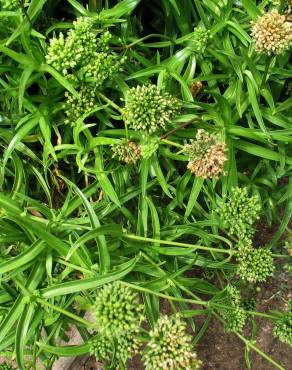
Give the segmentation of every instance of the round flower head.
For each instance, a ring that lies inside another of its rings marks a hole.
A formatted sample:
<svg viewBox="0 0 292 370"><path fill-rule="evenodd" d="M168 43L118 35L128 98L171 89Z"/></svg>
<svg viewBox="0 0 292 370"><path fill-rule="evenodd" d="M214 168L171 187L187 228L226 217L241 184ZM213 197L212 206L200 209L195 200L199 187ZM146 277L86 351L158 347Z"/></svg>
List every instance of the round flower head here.
<svg viewBox="0 0 292 370"><path fill-rule="evenodd" d="M91 87L81 86L78 92L79 97L75 97L67 92L65 94L66 100L63 106L67 119L64 123L74 125L78 119L87 114L91 112L94 108L96 104L96 95L95 91Z"/></svg>
<svg viewBox="0 0 292 370"><path fill-rule="evenodd" d="M119 161L127 163L131 163L135 164L141 157L140 149L138 145L132 141L124 140L120 143L111 145L111 149L113 154L113 157L116 157Z"/></svg>
<svg viewBox="0 0 292 370"><path fill-rule="evenodd" d="M251 34L255 44L255 48L257 52L264 53L269 55L274 54L280 54L284 52L290 48L292 41L292 23L287 21L285 15L282 15L275 9L270 12L266 13L260 17L257 21L252 23L252 30Z"/></svg>
<svg viewBox="0 0 292 370"><path fill-rule="evenodd" d="M237 236L241 240L251 238L255 231L253 226L256 220L260 218L261 205L259 197L257 195L249 196L247 187L242 188L235 187L232 188L228 197L224 199L224 201L216 210L224 224L224 227L228 230L229 234Z"/></svg>
<svg viewBox="0 0 292 370"><path fill-rule="evenodd" d="M197 359L197 355L193 351L191 343L191 337L186 334L186 324L177 316L172 317L162 316L157 322L153 330L150 331L150 338L143 358L144 360L146 370L198 370L201 366L201 361Z"/></svg>
<svg viewBox="0 0 292 370"><path fill-rule="evenodd" d="M209 133L202 129L199 129L196 135L196 140L190 140L190 143L185 145L184 149L187 154L189 158L189 162L187 168L198 177L207 178L218 178L220 174L224 171L224 165L227 160L226 151L227 153L227 148L225 143L219 140L217 136Z"/></svg>
<svg viewBox="0 0 292 370"><path fill-rule="evenodd" d="M279 338L279 340L285 343L286 343L292 347L292 301L289 301L288 306L288 310L287 312L283 314L282 318L278 319L276 322L274 329L274 335Z"/></svg>
<svg viewBox="0 0 292 370"><path fill-rule="evenodd" d="M238 262L238 268L237 272L241 279L252 283L263 282L269 277L272 276L275 268L273 264L273 259L271 251L263 248L254 248L249 245L247 246L240 246L238 250L237 260Z"/></svg>
<svg viewBox="0 0 292 370"><path fill-rule="evenodd" d="M139 304L138 295L129 288L125 286L120 282L115 282L104 286L98 292L94 308L94 312L96 320L96 323L100 331L105 334L118 336L126 333L136 331L144 317L143 316L143 305Z"/></svg>
<svg viewBox="0 0 292 370"><path fill-rule="evenodd" d="M156 85L142 85L130 89L127 95L123 112L123 116L125 123L131 128L135 130L141 131L146 135L153 134L153 133L165 128L179 111L181 104L177 99L168 93L160 91Z"/></svg>

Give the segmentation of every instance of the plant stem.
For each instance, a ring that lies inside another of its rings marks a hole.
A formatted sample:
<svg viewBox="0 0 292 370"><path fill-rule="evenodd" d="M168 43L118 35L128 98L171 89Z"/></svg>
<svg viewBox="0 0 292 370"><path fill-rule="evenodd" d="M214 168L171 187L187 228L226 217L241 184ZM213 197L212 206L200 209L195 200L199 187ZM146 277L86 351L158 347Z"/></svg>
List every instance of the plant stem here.
<svg viewBox="0 0 292 370"><path fill-rule="evenodd" d="M162 140L178 131L186 127L197 120L198 119L194 118L192 119L173 129L161 136L160 139Z"/></svg>
<svg viewBox="0 0 292 370"><path fill-rule="evenodd" d="M166 144L167 144L183 149L184 147L183 145L176 143L172 141L166 139L162 139L161 141Z"/></svg>
<svg viewBox="0 0 292 370"><path fill-rule="evenodd" d="M164 240L155 239L139 236L137 236L133 234L129 235L130 234L125 234L124 237L129 239L147 242L151 243L155 243L169 245L177 246L181 247L198 249L203 250L207 250L207 251L223 253L227 254L232 255L236 253L235 251L221 249L219 248L215 248L198 245L196 245L185 243L176 242Z"/></svg>
<svg viewBox="0 0 292 370"><path fill-rule="evenodd" d="M248 346L258 353L264 358L275 366L279 369L282 370L287 370L284 368L279 364L256 346L250 341L237 332L234 333ZM225 323L225 322L220 316L215 313L214 313L217 318L222 322Z"/></svg>
<svg viewBox="0 0 292 370"><path fill-rule="evenodd" d="M116 104L110 99L103 94L99 92L98 94L100 97L102 99L122 114L123 112L122 108L120 107Z"/></svg>
<svg viewBox="0 0 292 370"><path fill-rule="evenodd" d="M87 327L94 327L94 325L93 323L78 316L66 310L54 305L43 299L36 296L35 301L44 306L45 306L49 307L58 312L59 312L72 319Z"/></svg>

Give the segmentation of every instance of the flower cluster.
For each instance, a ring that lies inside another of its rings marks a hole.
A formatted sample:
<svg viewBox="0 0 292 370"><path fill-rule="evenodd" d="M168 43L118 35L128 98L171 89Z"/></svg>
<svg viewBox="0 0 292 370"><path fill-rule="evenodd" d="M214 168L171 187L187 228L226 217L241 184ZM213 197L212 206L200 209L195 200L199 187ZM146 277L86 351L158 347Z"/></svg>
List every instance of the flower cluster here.
<svg viewBox="0 0 292 370"><path fill-rule="evenodd" d="M274 54L280 54L284 52L290 48L292 41L292 23L287 20L285 15L282 15L275 9L270 12L268 12L261 16L257 21L252 23L252 30L251 34L255 44L255 48L257 52L264 53L269 55Z"/></svg>
<svg viewBox="0 0 292 370"><path fill-rule="evenodd" d="M97 101L96 100L96 94L95 90L88 86L82 85L78 90L79 97L76 97L66 91L65 96L66 99L63 105L63 108L65 112L66 117L65 123L68 124L74 125L78 119L92 111L96 105Z"/></svg>
<svg viewBox="0 0 292 370"><path fill-rule="evenodd" d="M146 135L152 134L166 127L180 110L181 104L178 99L174 97L169 93L160 91L156 85L149 84L151 85L142 85L130 89L125 100L125 106L123 110L123 116L125 123L131 128L135 130L141 131Z"/></svg>
<svg viewBox="0 0 292 370"><path fill-rule="evenodd" d="M274 328L274 335L281 341L285 343L286 343L292 347L292 301L289 301L288 306L288 311L279 319L277 321Z"/></svg>
<svg viewBox="0 0 292 370"><path fill-rule="evenodd" d="M74 80L77 78L94 82L95 86L100 86L107 78L111 78L114 74L120 70L125 58L123 57L119 59L116 55L111 52L109 46L109 42L111 38L111 34L107 31L102 34L98 38L94 28L94 23L91 18L81 17L72 23L74 28L69 31L66 37L61 32L58 38L55 37L51 39L46 57L47 63L51 65L65 76Z"/></svg>
<svg viewBox="0 0 292 370"><path fill-rule="evenodd" d="M12 366L10 366L10 365L6 363L2 363L1 365L0 363L0 370L13 370Z"/></svg>
<svg viewBox="0 0 292 370"><path fill-rule="evenodd" d="M111 149L113 154L114 159L116 157L119 161L127 163L131 163L135 164L141 158L141 154L139 146L134 142L125 139L120 143L111 145Z"/></svg>
<svg viewBox="0 0 292 370"><path fill-rule="evenodd" d="M237 259L238 263L238 267L237 272L241 279L245 280L252 283L263 282L269 277L273 275L275 267L273 263L273 257L271 251L267 249L263 248L254 248L250 245L241 245L238 249Z"/></svg>
<svg viewBox="0 0 292 370"><path fill-rule="evenodd" d="M3 10L12 11L18 9L16 8L20 8L21 2L20 0L0 0L0 9ZM26 0L24 5L27 5L28 1L27 2Z"/></svg>
<svg viewBox="0 0 292 370"><path fill-rule="evenodd" d="M199 177L206 178L217 178L224 170L224 165L227 160L226 151L227 153L227 148L225 143L219 140L217 136L209 133L202 129L199 129L196 135L196 140L190 140L190 143L185 145L184 149L187 154L189 159L188 168L194 174Z"/></svg>
<svg viewBox="0 0 292 370"><path fill-rule="evenodd" d="M186 334L186 324L177 316L172 317L162 316L157 322L155 327L150 333L150 341L149 341L143 358L144 360L146 370L196 370L201 368L201 361L197 359L197 354L193 351L191 343L191 337Z"/></svg>
<svg viewBox="0 0 292 370"><path fill-rule="evenodd" d="M138 338L138 331L132 331L119 335L118 337L104 336L96 339L92 339L89 344L90 344L90 354L95 356L98 361L113 362L121 361L124 363L140 351L141 344ZM113 354L115 354L115 359L118 361L113 361Z"/></svg>
<svg viewBox="0 0 292 370"><path fill-rule="evenodd" d="M118 336L126 333L135 331L139 326L144 317L143 314L143 305L139 303L138 295L129 288L125 286L119 281L106 285L99 290L94 308L94 314L96 319L96 323L101 333L111 336Z"/></svg>
<svg viewBox="0 0 292 370"><path fill-rule="evenodd" d="M245 188L233 187L230 192L229 197L225 198L224 202L218 207L216 211L219 215L224 224L224 227L228 230L229 234L237 236L240 240L249 239L252 237L255 231L254 226L255 221L260 218L261 205L259 197L257 195L249 196L247 187L243 187Z"/></svg>
<svg viewBox="0 0 292 370"><path fill-rule="evenodd" d="M235 287L231 285L227 285L225 292L226 294L223 300L224 305L230 307L230 310L226 309L220 309L221 314L226 323L224 328L226 332L240 332L243 330L247 317L247 315L244 310L239 290Z"/></svg>
<svg viewBox="0 0 292 370"><path fill-rule="evenodd" d="M157 150L159 146L160 138L158 137L146 137L140 146L141 153L141 157L145 159L149 159Z"/></svg>
<svg viewBox="0 0 292 370"><path fill-rule="evenodd" d="M210 31L199 27L194 28L193 37L191 41L191 46L193 51L197 53L202 54L204 51L207 45L210 35Z"/></svg>

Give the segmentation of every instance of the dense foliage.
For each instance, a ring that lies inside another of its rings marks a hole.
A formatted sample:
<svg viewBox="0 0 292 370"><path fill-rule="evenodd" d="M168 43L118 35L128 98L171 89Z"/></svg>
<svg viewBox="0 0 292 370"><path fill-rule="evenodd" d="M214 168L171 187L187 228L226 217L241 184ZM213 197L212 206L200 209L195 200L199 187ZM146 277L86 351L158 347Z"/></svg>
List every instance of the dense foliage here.
<svg viewBox="0 0 292 370"><path fill-rule="evenodd" d="M50 0L1 1L0 92L0 352L7 360L15 358L19 369L36 369L37 361L49 370L59 357L92 354L108 369L126 369L128 361L138 353L146 370L176 370L201 369L202 363L196 353L195 343L202 342L211 317L221 321L227 332L232 332L244 341L247 351L254 350L277 369L285 369L261 350L252 338L241 334L247 325L255 326L254 317L261 316L273 322L275 338L291 346L291 302L285 312L258 312L255 304L246 304L242 296L248 283L251 296L260 283L272 279L280 261L291 274L291 237L282 249L292 211L292 95L292 70L289 61L292 38L292 1L218 0L88 0ZM277 230L267 245L258 245L255 241L260 219L268 225L277 224ZM75 346L64 345L70 325L74 326L84 342ZM196 316L202 316L202 325L196 325ZM0 369L10 369L10 365L2 364Z"/></svg>

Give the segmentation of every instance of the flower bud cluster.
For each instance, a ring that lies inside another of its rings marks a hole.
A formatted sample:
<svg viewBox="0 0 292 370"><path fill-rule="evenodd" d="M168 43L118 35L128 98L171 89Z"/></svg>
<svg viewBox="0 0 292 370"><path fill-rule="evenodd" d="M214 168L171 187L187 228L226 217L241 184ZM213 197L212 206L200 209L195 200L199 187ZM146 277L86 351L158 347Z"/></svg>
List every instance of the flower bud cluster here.
<svg viewBox="0 0 292 370"><path fill-rule="evenodd" d="M177 316L172 317L162 316L158 320L153 330L150 331L150 340L148 343L143 357L146 370L198 370L201 366L201 362L197 357L196 353L193 350L191 342L191 338L186 332L186 324Z"/></svg>
<svg viewBox="0 0 292 370"><path fill-rule="evenodd" d="M268 277L272 276L275 269L273 262L273 257L271 251L267 249L263 248L255 248L250 244L247 243L247 245L240 245L238 249L237 259L238 265L237 272L241 279L247 281L251 283L264 282Z"/></svg>
<svg viewBox="0 0 292 370"><path fill-rule="evenodd" d="M149 136L151 137L146 137L143 141L140 146L141 153L141 157L145 159L148 159L158 150L160 139L159 137L153 137Z"/></svg>
<svg viewBox="0 0 292 370"><path fill-rule="evenodd" d="M260 199L257 195L249 196L247 187L240 188L238 187L231 188L231 190L229 195L220 206L216 210L224 224L224 226L230 235L238 236L239 240L250 239L253 235L255 231L254 226L255 221L259 219L260 215L261 207Z"/></svg>
<svg viewBox="0 0 292 370"><path fill-rule="evenodd" d="M247 319L247 315L244 309L241 297L240 292L237 288L231 285L227 285L224 293L225 293L221 300L219 300L219 303L223 303L226 306L230 307L231 309L220 309L219 311L225 321L225 325L224 328L226 332L242 332Z"/></svg>
<svg viewBox="0 0 292 370"><path fill-rule="evenodd" d="M111 144L111 148L113 155L113 157L118 159L119 161L127 163L131 163L135 164L141 157L140 147L134 142L125 139L120 143L112 145Z"/></svg>
<svg viewBox="0 0 292 370"><path fill-rule="evenodd" d="M2 10L11 11L18 10L16 9L21 8L21 4L20 0L0 0L0 9ZM26 0L24 5L28 5Z"/></svg>
<svg viewBox="0 0 292 370"><path fill-rule="evenodd" d="M115 364L120 361L124 363L140 351L141 344L138 338L138 330L136 330L121 334L117 337L107 336L105 335L96 339L92 339L89 344L90 344L90 354L95 356L96 360L107 362L111 361ZM115 359L113 362L113 354L115 354Z"/></svg>
<svg viewBox="0 0 292 370"><path fill-rule="evenodd" d="M188 156L189 160L187 168L198 177L207 178L218 178L220 174L224 171L224 165L227 160L226 151L227 153L227 148L225 143L219 140L217 136L209 133L202 129L199 129L196 135L196 140L190 140L190 143L185 145L184 149Z"/></svg>
<svg viewBox="0 0 292 370"><path fill-rule="evenodd" d="M125 56L119 59L116 55L112 53L109 47L109 43L111 38L111 34L107 30L98 37L97 33L94 29L94 22L91 18L85 17L81 17L72 23L74 28L70 30L66 36L61 32L58 38L55 37L51 39L46 58L47 62L69 79L75 81L77 74L79 78L88 79L96 86L100 86L106 79L110 78L121 69L121 67L125 60Z"/></svg>
<svg viewBox="0 0 292 370"><path fill-rule="evenodd" d="M138 295L129 288L117 281L118 282L111 283L104 286L98 291L94 308L94 314L96 319L96 323L101 333L111 336L118 336L124 333L131 332L139 328L140 324L144 318L143 313L143 305L139 303Z"/></svg>
<svg viewBox="0 0 292 370"><path fill-rule="evenodd" d="M204 52L210 37L210 31L199 27L194 28L193 37L191 41L191 47L193 51L199 54L203 54L203 52Z"/></svg>
<svg viewBox="0 0 292 370"><path fill-rule="evenodd" d="M0 363L0 370L13 370L12 366L6 363L2 363L1 365Z"/></svg>
<svg viewBox="0 0 292 370"><path fill-rule="evenodd" d="M65 123L68 124L75 125L77 120L83 116L91 112L94 108L96 104L96 92L92 88L88 86L82 85L78 91L79 97L76 97L66 91L65 96L66 99L63 105L63 108L65 112L66 117Z"/></svg>
<svg viewBox="0 0 292 370"><path fill-rule="evenodd" d="M282 317L279 319L277 321L274 328L274 335L281 341L285 343L286 343L292 347L292 301L289 301L288 305L288 309L286 313L284 313Z"/></svg>
<svg viewBox="0 0 292 370"><path fill-rule="evenodd" d="M292 23L288 21L286 16L280 13L275 9L271 11L266 13L259 17L257 21L252 23L252 30L251 35L255 44L256 51L260 53L264 53L269 55L274 54L280 54L286 51L291 47L292 41Z"/></svg>
<svg viewBox="0 0 292 370"><path fill-rule="evenodd" d="M155 85L142 85L130 89L125 100L125 106L123 110L123 116L125 123L131 128L142 132L146 135L150 135L166 127L180 110L181 104L178 99L177 99L167 92L163 92Z"/></svg>

